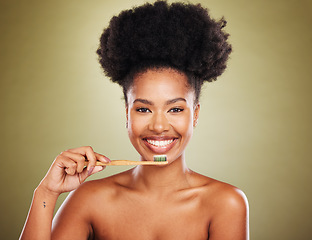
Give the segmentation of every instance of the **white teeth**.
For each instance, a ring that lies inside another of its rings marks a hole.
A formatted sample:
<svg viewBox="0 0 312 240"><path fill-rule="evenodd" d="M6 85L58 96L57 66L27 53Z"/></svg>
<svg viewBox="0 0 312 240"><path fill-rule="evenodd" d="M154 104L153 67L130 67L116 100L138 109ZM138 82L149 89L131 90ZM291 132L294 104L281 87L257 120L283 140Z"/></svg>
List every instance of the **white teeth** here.
<svg viewBox="0 0 312 240"><path fill-rule="evenodd" d="M160 141L152 140L147 139L147 142L152 145L158 147L163 147L167 145L168 145L173 142L173 139L169 140Z"/></svg>

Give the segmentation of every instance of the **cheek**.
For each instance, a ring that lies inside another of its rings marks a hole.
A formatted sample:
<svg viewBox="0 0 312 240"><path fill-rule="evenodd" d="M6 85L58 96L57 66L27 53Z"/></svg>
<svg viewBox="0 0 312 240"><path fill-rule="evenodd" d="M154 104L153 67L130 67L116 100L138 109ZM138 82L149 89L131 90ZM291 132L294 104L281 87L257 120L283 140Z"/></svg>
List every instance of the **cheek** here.
<svg viewBox="0 0 312 240"><path fill-rule="evenodd" d="M174 126L176 130L176 131L180 132L181 135L187 135L192 134L193 130L193 119L192 115L188 114L186 114L186 115L180 118L179 118L172 120L172 126Z"/></svg>
<svg viewBox="0 0 312 240"><path fill-rule="evenodd" d="M146 124L146 120L145 122L142 118L135 116L135 114L132 114L130 113L128 121L128 130L129 136L136 136L140 135L140 134L144 128L144 124Z"/></svg>

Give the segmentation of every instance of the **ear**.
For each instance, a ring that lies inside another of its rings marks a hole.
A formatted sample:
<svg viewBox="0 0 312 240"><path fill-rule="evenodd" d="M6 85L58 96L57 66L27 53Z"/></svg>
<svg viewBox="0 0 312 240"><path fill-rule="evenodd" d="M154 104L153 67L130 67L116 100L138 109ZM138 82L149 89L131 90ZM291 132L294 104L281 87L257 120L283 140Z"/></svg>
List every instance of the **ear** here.
<svg viewBox="0 0 312 240"><path fill-rule="evenodd" d="M126 104L125 108L126 114L126 121L128 121L128 106Z"/></svg>
<svg viewBox="0 0 312 240"><path fill-rule="evenodd" d="M199 114L200 108L200 104L199 102L195 105L194 110L193 123L193 127L196 127L198 123Z"/></svg>
<svg viewBox="0 0 312 240"><path fill-rule="evenodd" d="M126 114L126 128L128 128L128 108L127 104L125 108Z"/></svg>

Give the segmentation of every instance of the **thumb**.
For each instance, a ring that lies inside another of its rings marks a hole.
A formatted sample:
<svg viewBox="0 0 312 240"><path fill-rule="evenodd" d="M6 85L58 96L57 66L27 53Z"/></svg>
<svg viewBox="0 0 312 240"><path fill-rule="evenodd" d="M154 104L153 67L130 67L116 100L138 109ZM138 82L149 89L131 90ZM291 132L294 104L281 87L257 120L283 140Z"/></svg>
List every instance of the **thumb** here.
<svg viewBox="0 0 312 240"><path fill-rule="evenodd" d="M90 170L88 174L91 175L92 175L103 170L104 170L105 166L95 166L94 169L93 168L91 172Z"/></svg>
<svg viewBox="0 0 312 240"><path fill-rule="evenodd" d="M84 169L80 176L81 181L80 181L81 183L85 181L86 179L87 178L92 175L103 170L104 170L105 166L95 166L94 168L90 168L89 172L86 167L85 169Z"/></svg>

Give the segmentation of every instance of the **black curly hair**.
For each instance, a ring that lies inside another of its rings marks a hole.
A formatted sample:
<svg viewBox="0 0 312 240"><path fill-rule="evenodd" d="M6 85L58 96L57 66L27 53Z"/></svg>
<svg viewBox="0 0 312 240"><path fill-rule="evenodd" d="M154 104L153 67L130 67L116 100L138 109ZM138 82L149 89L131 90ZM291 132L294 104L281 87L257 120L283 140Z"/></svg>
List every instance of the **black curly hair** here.
<svg viewBox="0 0 312 240"><path fill-rule="evenodd" d="M229 35L222 30L227 23L223 18L217 22L209 16L208 11L199 4L172 3L170 6L166 1L157 1L153 4L147 3L141 6L128 10L122 11L119 15L112 18L109 25L102 34L100 40L100 45L97 51L99 57L99 61L105 73L112 81L122 85L126 103L127 99L126 95L129 87L130 87L136 74L144 72L148 69L157 69L166 67L174 69L185 74L188 78L189 85L194 88L196 97L195 102L198 101L202 85L206 81L210 82L216 79L225 70L227 61L232 49L231 45L227 41Z"/></svg>

